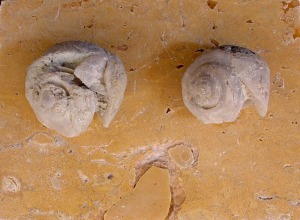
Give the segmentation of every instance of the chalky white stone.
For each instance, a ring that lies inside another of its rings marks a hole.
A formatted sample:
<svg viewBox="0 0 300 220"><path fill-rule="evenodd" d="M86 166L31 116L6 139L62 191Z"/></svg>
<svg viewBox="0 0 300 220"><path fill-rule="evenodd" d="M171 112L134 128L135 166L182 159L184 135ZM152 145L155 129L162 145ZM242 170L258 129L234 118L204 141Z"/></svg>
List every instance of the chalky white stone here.
<svg viewBox="0 0 300 220"><path fill-rule="evenodd" d="M229 45L216 48L204 53L193 62L186 71L182 79L182 90L183 100L188 109L201 121L206 124L211 123L216 123L231 122L236 120L241 110L250 105L254 105L260 116L265 116L267 112L270 90L270 71L268 65L263 59L253 52L245 48Z"/></svg>
<svg viewBox="0 0 300 220"><path fill-rule="evenodd" d="M25 88L26 96L36 116L40 122L49 128L57 131L65 136L71 137L78 136L87 129L93 118L95 112L98 112L103 122L104 127L108 127L115 116L122 102L127 83L127 76L121 60L115 55L91 43L78 41L70 41L57 44L29 66L27 74Z"/></svg>

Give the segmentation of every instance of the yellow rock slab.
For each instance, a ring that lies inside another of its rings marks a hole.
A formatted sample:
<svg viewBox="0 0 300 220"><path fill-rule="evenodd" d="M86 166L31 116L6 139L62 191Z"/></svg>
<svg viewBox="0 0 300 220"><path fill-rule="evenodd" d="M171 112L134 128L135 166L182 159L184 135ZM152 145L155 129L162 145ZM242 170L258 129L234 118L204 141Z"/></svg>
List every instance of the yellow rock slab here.
<svg viewBox="0 0 300 220"><path fill-rule="evenodd" d="M123 197L120 202L111 207L107 212L104 217L105 220L131 220L135 219L154 220L162 220L166 218L168 214L170 206L171 199L170 186L170 178L168 170L156 167L151 167L139 180L135 188L128 194Z"/></svg>
<svg viewBox="0 0 300 220"><path fill-rule="evenodd" d="M131 184L134 179L134 168L144 154L161 155L165 152L157 152L155 147L166 142L172 144L182 142L199 150L198 164L182 171L179 165L173 173L183 189L185 199L178 214L182 220L186 217L208 219L279 219L288 215L293 219L300 219L299 161L300 149L300 67L299 0L147 0L1 0L0 18L0 219L101 219L106 210L119 201L121 196L131 192ZM77 138L66 138L42 126L35 116L24 95L26 71L29 65L56 43L69 40L90 41L118 55L122 60L128 74L128 86L120 110L108 129L103 128L99 117L95 116L88 130ZM256 52L269 64L271 72L271 89L270 102L267 117L261 118L253 108L243 110L236 122L217 125L204 125L193 116L183 104L181 92L181 79L185 70L202 51L217 45L232 44L246 47ZM135 208L144 207L143 200Z"/></svg>

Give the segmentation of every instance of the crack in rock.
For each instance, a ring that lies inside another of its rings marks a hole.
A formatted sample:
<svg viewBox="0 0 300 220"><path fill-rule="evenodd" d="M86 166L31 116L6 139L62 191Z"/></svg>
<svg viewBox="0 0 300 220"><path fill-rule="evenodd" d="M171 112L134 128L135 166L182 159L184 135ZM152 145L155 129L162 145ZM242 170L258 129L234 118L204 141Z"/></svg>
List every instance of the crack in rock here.
<svg viewBox="0 0 300 220"><path fill-rule="evenodd" d="M171 202L168 215L166 219L177 219L177 214L186 197L184 191L183 187L180 182L179 174L180 170L175 162L173 161L168 153L168 149L176 148L179 146L183 146L190 149L193 156L193 162L191 163L191 167L197 165L198 155L199 155L198 150L190 145L183 142L177 142L172 144L168 144L157 145L153 147L151 152L143 156L139 161L135 167L135 179L133 183L133 187L135 187L140 178L144 175L147 170L154 166L166 169L169 171L170 175Z"/></svg>

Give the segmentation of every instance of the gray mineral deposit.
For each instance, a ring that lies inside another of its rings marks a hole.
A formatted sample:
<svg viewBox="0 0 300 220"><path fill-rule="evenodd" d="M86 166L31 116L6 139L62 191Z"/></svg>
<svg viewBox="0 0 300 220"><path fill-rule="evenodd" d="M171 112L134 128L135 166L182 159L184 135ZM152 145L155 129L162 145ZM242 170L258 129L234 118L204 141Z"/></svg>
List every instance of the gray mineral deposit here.
<svg viewBox="0 0 300 220"><path fill-rule="evenodd" d="M103 127L108 127L115 116L122 102L127 83L127 76L121 60L115 55L91 43L78 41L71 41L57 44L49 50L41 57L32 63L28 69L25 88L26 96L36 116L41 123L49 128L57 131L65 136L70 137L78 136L87 129L93 118L95 111L99 114L103 122Z"/></svg>
<svg viewBox="0 0 300 220"><path fill-rule="evenodd" d="M248 49L236 46L226 45L210 50L199 57L189 66L184 75L182 81L182 90L183 100L188 109L201 121L206 124L211 123L216 123L231 122L236 120L241 110L249 105L253 105L261 116L265 116L267 112L270 90L270 71L266 62L256 54Z"/></svg>

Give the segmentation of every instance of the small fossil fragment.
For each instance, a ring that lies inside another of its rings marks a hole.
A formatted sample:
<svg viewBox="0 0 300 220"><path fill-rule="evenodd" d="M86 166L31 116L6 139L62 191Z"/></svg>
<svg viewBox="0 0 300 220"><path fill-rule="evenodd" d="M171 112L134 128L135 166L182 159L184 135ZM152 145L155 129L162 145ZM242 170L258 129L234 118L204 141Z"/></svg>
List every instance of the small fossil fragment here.
<svg viewBox="0 0 300 220"><path fill-rule="evenodd" d="M259 115L266 116L268 106L270 89L270 71L268 66L263 59L253 52L245 48L229 45L225 45L209 51L196 59L190 66L185 73L182 80L182 90L183 100L188 109L201 121L206 124L211 123L233 122L238 117L240 110L250 105L254 105Z"/></svg>
<svg viewBox="0 0 300 220"><path fill-rule="evenodd" d="M168 150L168 154L172 161L174 161L175 164L182 168L188 168L192 166L195 162L194 154L193 153L191 149L191 148L188 147L183 145L176 145Z"/></svg>
<svg viewBox="0 0 300 220"><path fill-rule="evenodd" d="M115 116L121 104L127 84L127 76L121 61L117 56L93 44L86 42L72 41L57 44L29 66L26 81L25 89L27 98L36 115L40 122L49 128L55 130L64 135L70 137L77 136L86 130L93 118L95 112L98 112L103 122L104 127L108 127Z"/></svg>
<svg viewBox="0 0 300 220"><path fill-rule="evenodd" d="M3 177L2 186L2 190L6 192L15 193L19 192L21 188L21 183L19 179L13 176L5 176Z"/></svg>

